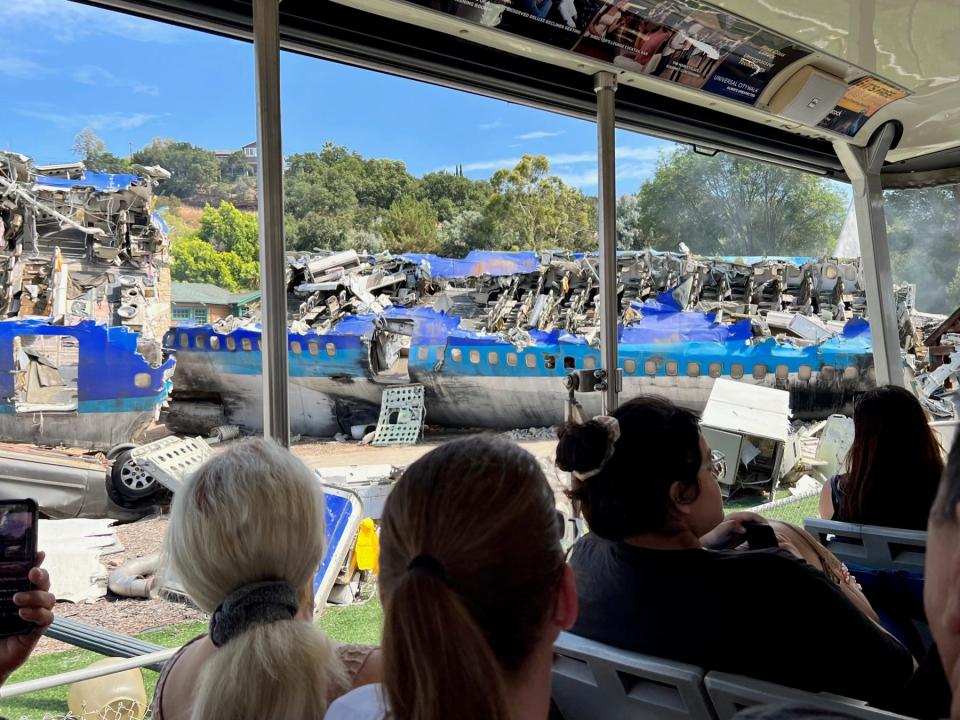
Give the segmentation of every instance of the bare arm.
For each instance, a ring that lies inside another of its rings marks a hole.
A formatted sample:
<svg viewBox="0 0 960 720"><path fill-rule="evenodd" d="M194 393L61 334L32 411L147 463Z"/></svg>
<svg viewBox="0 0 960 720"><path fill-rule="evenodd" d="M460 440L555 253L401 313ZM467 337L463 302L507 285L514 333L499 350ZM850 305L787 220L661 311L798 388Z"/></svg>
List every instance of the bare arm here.
<svg viewBox="0 0 960 720"><path fill-rule="evenodd" d="M833 518L834 510L832 498L831 485L831 481L827 481L822 487L819 500L819 514L821 518L829 520Z"/></svg>

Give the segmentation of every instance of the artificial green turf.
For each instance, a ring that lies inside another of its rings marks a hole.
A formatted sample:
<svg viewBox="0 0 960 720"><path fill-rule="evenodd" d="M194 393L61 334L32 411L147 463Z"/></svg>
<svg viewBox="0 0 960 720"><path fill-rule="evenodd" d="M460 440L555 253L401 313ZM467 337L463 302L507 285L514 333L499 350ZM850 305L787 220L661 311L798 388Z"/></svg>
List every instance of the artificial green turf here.
<svg viewBox="0 0 960 720"><path fill-rule="evenodd" d="M340 643L380 645L381 634L383 622L383 613L378 597L375 593L370 599L363 603L346 606L326 606L317 624L330 637Z"/></svg>
<svg viewBox="0 0 960 720"><path fill-rule="evenodd" d="M63 715L67 710L68 686L63 686L0 701L0 714L12 720L23 718L40 720L46 715ZM11 677L9 684L26 681L84 668L103 657L90 651L76 649L68 651L35 656ZM206 623L193 622L144 633L136 637L165 647L177 647L206 629ZM143 672L148 698L152 696L158 674L145 668Z"/></svg>
<svg viewBox="0 0 960 720"><path fill-rule="evenodd" d="M337 642L379 645L383 616L378 597L374 595L364 603L341 607L327 606L316 624ZM48 715L64 715L67 711L68 685L0 701L0 715L11 720L40 720ZM102 657L89 651L77 649L34 657L11 677L9 684L45 677L86 667ZM166 647L177 647L206 630L206 623L191 622L141 634L137 638ZM143 672L148 698L152 697L158 674L144 668Z"/></svg>

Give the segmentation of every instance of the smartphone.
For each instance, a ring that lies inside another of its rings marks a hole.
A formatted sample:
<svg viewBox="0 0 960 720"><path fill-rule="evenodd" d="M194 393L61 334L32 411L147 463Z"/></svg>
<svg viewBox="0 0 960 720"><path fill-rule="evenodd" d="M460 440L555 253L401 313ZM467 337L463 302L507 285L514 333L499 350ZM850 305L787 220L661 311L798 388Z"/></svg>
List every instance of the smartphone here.
<svg viewBox="0 0 960 720"><path fill-rule="evenodd" d="M742 524L746 532L746 536L749 549L754 550L779 547L779 542L771 526L764 523L753 522Z"/></svg>
<svg viewBox="0 0 960 720"><path fill-rule="evenodd" d="M34 500L0 500L0 637L25 634L33 631L35 624L19 618L19 607L14 605L12 598L16 593L34 589L28 578L29 571L34 567L37 551L38 507Z"/></svg>

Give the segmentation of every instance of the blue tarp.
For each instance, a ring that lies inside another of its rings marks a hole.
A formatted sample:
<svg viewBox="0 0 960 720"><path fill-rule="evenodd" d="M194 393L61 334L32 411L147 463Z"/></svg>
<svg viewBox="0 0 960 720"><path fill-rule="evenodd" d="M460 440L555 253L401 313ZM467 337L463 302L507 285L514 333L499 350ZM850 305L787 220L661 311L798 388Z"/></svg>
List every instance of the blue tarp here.
<svg viewBox="0 0 960 720"><path fill-rule="evenodd" d="M98 191L115 191L127 189L130 185L136 182L141 182L141 178L131 174L118 174L91 172L84 172L80 179L71 179L51 176L37 175L36 185L62 189L70 189L76 187L91 187Z"/></svg>
<svg viewBox="0 0 960 720"><path fill-rule="evenodd" d="M430 266L431 277L444 278L478 277L483 275L500 276L535 272L539 262L537 253L531 251L514 252L471 251L464 259L447 258L429 254L408 253L401 256L405 260L419 264L425 260Z"/></svg>
<svg viewBox="0 0 960 720"><path fill-rule="evenodd" d="M624 328L621 333L620 343L644 345L649 344L703 342L743 342L752 336L750 320L741 320L729 325L718 323L714 315L697 312L682 311L668 291L660 294L656 300L648 300L642 303L635 302L631 303L631 309L640 316Z"/></svg>
<svg viewBox="0 0 960 720"><path fill-rule="evenodd" d="M161 230L165 234L169 234L169 228L162 215L158 212L153 212L151 216L153 220L157 222Z"/></svg>

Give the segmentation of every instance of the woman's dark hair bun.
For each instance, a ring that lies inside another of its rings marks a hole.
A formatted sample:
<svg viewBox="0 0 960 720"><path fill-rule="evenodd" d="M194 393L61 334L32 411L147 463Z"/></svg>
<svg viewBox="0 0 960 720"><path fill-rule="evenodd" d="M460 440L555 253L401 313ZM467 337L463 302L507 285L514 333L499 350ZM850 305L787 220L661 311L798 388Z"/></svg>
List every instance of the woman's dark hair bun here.
<svg viewBox="0 0 960 720"><path fill-rule="evenodd" d="M556 451L556 464L559 469L569 472L588 472L599 467L606 456L609 442L609 431L599 423L592 420L582 425L567 423L562 426L558 433L558 443Z"/></svg>

